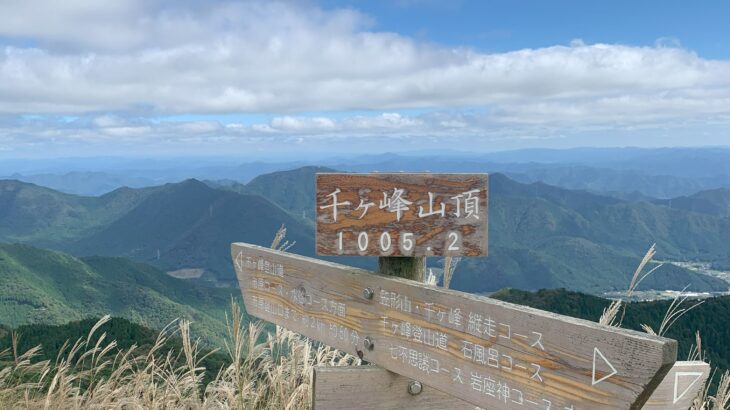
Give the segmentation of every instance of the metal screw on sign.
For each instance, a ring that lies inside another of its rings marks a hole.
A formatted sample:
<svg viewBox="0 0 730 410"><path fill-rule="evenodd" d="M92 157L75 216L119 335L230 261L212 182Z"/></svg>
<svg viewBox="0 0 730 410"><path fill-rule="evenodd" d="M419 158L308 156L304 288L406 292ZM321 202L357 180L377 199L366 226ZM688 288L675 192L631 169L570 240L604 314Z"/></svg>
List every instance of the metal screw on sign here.
<svg viewBox="0 0 730 410"><path fill-rule="evenodd" d="M373 298L374 295L374 291L370 288L364 288L362 294L364 298L369 300Z"/></svg>
<svg viewBox="0 0 730 410"><path fill-rule="evenodd" d="M364 347L368 350L373 350L374 348L374 342L369 336L365 338L363 344L364 342Z"/></svg>
<svg viewBox="0 0 730 410"><path fill-rule="evenodd" d="M423 387L421 383L417 381L411 381L408 386L408 393L413 396L417 395L421 393L423 389Z"/></svg>

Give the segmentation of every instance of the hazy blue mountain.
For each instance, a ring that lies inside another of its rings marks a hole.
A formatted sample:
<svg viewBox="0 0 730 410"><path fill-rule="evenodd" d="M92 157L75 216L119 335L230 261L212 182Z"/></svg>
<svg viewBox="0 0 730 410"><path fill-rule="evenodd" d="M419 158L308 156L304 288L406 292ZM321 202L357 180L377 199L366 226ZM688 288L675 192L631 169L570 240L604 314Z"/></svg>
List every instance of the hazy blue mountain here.
<svg viewBox="0 0 730 410"><path fill-rule="evenodd" d="M683 196L666 200L657 200L653 202L675 209L680 209L688 211L708 214L728 218L730 218L730 189L726 188L720 188L712 190L702 191L689 196Z"/></svg>
<svg viewBox="0 0 730 410"><path fill-rule="evenodd" d="M8 160L0 162L0 175L15 175L15 179L25 180L66 192L88 195L100 194L122 186L137 187L184 181L191 178L214 181L224 180L244 184L263 174L289 170L304 166L325 166L332 169L357 172L386 171L480 172L503 173L521 182L540 182L571 189L580 189L627 199L668 198L691 195L700 191L730 186L730 148L666 148L662 149L618 148L537 149L495 152L487 154L452 151L416 151L408 153L391 153L333 157L325 159L270 159L222 157L216 158L199 157L153 159L137 158L81 158L50 160Z"/></svg>
<svg viewBox="0 0 730 410"><path fill-rule="evenodd" d="M119 174L114 174L103 172L85 172L75 171L62 174L39 174L29 175L13 174L10 178L50 188L61 192L85 196L96 196L105 194L121 187L139 188L157 185L160 183L151 179L140 177L130 177Z"/></svg>
<svg viewBox="0 0 730 410"><path fill-rule="evenodd" d="M506 173L520 182L542 182L552 185L575 190L584 190L633 200L659 198L671 198L684 195L690 195L705 189L726 186L730 186L730 179L710 178L694 178L666 175L648 175L636 170L618 170L606 168L600 168L583 165L572 165L574 166L546 167L535 166L531 168L526 168L519 172Z"/></svg>
<svg viewBox="0 0 730 410"><path fill-rule="evenodd" d="M641 149L637 148L581 148L565 150L521 150L479 155L474 154L417 156L390 154L382 156L364 156L355 161L330 162L328 166L339 170L353 172L369 172L374 171L391 172L408 171L504 173L522 182L541 182L570 189L579 189L626 198L636 193L651 198L668 198L693 194L699 191L730 186L730 149L714 148Z"/></svg>
<svg viewBox="0 0 730 410"><path fill-rule="evenodd" d="M235 281L230 260L230 242L239 241L268 246L277 230L283 224L287 226L289 239L297 242L293 250L309 255L313 254L314 246L311 228L307 227L282 209L260 196L214 189L195 179L176 184L169 184L159 188L121 217L105 226L100 227L92 234L61 247L79 255L109 255L126 257L145 262L169 271L186 268L201 268L218 279L230 282Z"/></svg>
<svg viewBox="0 0 730 410"><path fill-rule="evenodd" d="M315 177L316 173L328 172L334 172L334 170L324 167L314 167L310 166L296 169L289 171L282 171L258 176L245 185L245 192L256 194L263 196L298 215L302 215L309 218L313 218L314 206L314 199L312 195L315 189ZM276 190L271 188L276 186Z"/></svg>

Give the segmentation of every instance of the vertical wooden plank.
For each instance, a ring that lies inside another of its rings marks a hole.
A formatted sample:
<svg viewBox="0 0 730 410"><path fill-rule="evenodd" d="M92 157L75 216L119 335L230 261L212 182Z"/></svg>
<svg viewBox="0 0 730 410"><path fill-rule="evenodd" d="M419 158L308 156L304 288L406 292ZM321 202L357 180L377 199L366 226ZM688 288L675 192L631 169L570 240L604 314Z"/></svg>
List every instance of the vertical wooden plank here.
<svg viewBox="0 0 730 410"><path fill-rule="evenodd" d="M676 362L671 371L657 388L643 408L645 410L681 409L686 410L691 406L693 400L697 397L710 375L710 365L704 362L698 361L693 361L689 362Z"/></svg>

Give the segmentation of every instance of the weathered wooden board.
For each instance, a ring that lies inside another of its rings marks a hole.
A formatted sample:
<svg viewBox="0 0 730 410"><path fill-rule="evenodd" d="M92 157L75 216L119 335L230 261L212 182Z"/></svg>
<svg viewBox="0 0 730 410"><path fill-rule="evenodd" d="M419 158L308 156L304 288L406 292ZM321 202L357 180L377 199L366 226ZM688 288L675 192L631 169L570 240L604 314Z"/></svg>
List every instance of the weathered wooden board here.
<svg viewBox="0 0 730 410"><path fill-rule="evenodd" d="M375 173L368 174L318 173L316 177L316 242L318 255L427 256L486 256L488 245L488 174Z"/></svg>
<svg viewBox="0 0 730 410"><path fill-rule="evenodd" d="M654 392L643 408L645 410L665 410L678 409L685 410L689 409L693 401L704 387L706 382L710 375L710 365L700 361L691 361L687 362L676 362L669 373Z"/></svg>
<svg viewBox="0 0 730 410"><path fill-rule="evenodd" d="M479 407L427 386L417 395L411 395L408 391L408 386L413 380L391 372L380 367L372 366L359 366L357 367L318 367L314 369L313 375L312 398L313 410L393 410L397 409L408 410L474 410Z"/></svg>
<svg viewBox="0 0 730 410"><path fill-rule="evenodd" d="M479 408L475 405L429 387L424 387L420 394L412 395L407 389L412 380L376 366L338 367L321 367L314 368L313 378L312 401L315 410L354 410L358 409L381 410L439 410L443 409L460 410L474 410ZM710 366L703 362L676 362L670 371L642 409L647 410L686 410L690 408L693 399L698 395L709 375Z"/></svg>
<svg viewBox="0 0 730 410"><path fill-rule="evenodd" d="M461 292L430 287L413 281L379 275L371 272L247 244L232 244L232 255L247 310L251 314L360 357L370 362L487 409L639 409L676 361L676 341L601 325Z"/></svg>

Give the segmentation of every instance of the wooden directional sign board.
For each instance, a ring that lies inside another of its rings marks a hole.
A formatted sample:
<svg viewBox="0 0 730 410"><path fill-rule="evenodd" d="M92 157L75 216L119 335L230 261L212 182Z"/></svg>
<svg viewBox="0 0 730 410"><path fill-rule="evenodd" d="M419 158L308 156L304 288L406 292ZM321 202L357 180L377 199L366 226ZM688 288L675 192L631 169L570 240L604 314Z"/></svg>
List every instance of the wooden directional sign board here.
<svg viewBox="0 0 730 410"><path fill-rule="evenodd" d="M359 366L323 367L314 368L313 383L313 405L315 410L354 410L358 409L381 410L439 410L443 409L458 410L475 410L475 405L429 387L424 387L419 394L413 395L408 390L411 379L396 374L376 366ZM669 373L642 408L642 410L687 410L703 388L709 376L710 366L703 362L676 362Z"/></svg>
<svg viewBox="0 0 730 410"><path fill-rule="evenodd" d="M488 176L484 174L435 174L425 173L391 174L384 173L364 174L320 173L316 175L316 242L318 255L423 256L487 256L488 195Z"/></svg>
<svg viewBox="0 0 730 410"><path fill-rule="evenodd" d="M568 410L585 409L640 409L676 361L676 341L615 328L456 291L435 288L413 281L380 275L367 271L247 244L235 243L232 247L232 256L247 310L252 315L277 324L395 372L486 409Z"/></svg>

